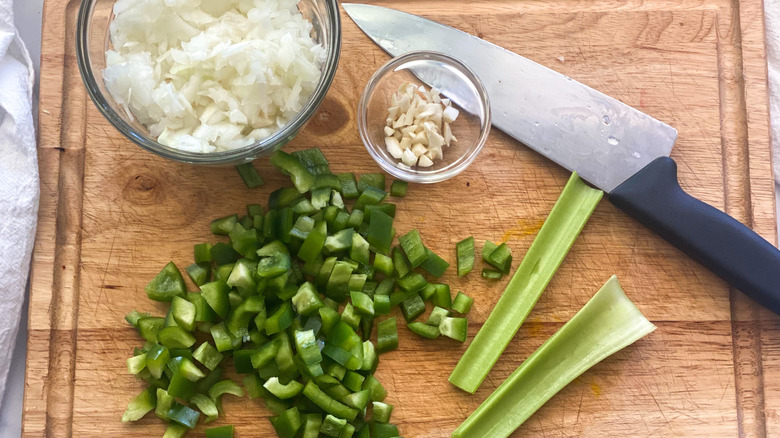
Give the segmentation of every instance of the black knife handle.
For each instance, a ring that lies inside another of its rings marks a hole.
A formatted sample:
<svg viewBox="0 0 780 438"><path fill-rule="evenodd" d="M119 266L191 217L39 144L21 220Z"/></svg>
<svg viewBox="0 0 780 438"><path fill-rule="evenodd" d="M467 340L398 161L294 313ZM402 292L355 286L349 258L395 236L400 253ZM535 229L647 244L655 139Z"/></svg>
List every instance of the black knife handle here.
<svg viewBox="0 0 780 438"><path fill-rule="evenodd" d="M780 314L780 250L746 226L725 213L691 196L681 189L677 180L677 166L673 159L660 156L609 194L609 199L613 204L680 249L748 296L774 312Z"/></svg>

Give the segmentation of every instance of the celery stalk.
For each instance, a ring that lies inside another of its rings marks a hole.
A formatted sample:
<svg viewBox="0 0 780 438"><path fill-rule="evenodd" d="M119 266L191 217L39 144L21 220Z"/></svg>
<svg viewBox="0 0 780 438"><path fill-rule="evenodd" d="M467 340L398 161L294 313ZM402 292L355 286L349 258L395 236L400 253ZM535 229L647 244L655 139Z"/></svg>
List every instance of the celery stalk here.
<svg viewBox="0 0 780 438"><path fill-rule="evenodd" d="M541 346L496 389L452 434L453 438L507 437L545 403L569 383L598 362L631 344L651 332L656 328L627 297L619 284L617 277L613 276L576 315Z"/></svg>
<svg viewBox="0 0 780 438"><path fill-rule="evenodd" d="M488 318L456 366L449 378L454 385L470 393L475 392L522 324L543 292L603 195L602 191L588 187L575 173L571 176L559 198L507 287Z"/></svg>

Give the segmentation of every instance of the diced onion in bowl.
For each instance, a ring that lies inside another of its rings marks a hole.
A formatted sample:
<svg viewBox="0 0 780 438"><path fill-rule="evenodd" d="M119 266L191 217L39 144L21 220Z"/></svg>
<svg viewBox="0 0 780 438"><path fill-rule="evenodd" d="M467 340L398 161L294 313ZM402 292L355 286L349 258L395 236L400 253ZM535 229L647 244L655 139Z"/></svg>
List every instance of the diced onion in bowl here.
<svg viewBox="0 0 780 438"><path fill-rule="evenodd" d="M118 0L114 7L115 18L110 29L112 47L107 53L103 77L107 90L129 116L148 128L161 144L188 151L205 153L235 149L250 145L273 134L299 112L313 93L319 81L326 52L311 36L312 24L303 17L297 7L298 0Z"/></svg>

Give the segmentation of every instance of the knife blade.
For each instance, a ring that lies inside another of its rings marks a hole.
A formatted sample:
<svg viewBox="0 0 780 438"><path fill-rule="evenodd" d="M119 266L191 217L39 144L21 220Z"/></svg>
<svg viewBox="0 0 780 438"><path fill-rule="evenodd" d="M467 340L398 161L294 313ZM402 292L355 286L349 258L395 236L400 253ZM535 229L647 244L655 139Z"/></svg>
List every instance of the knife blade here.
<svg viewBox="0 0 780 438"><path fill-rule="evenodd" d="M342 4L347 13L363 32L390 55L396 56L413 51L426 50L440 52L458 59L475 71L485 85L490 98L493 125L511 136L608 193L608 198L612 203L685 252L741 291L776 313L780 313L780 251L749 228L727 214L692 197L681 189L677 180L677 164L669 156L678 132L672 127L581 83L501 47L451 27L411 14L379 6L359 4ZM423 71L414 73L423 81L435 81L435 77Z"/></svg>

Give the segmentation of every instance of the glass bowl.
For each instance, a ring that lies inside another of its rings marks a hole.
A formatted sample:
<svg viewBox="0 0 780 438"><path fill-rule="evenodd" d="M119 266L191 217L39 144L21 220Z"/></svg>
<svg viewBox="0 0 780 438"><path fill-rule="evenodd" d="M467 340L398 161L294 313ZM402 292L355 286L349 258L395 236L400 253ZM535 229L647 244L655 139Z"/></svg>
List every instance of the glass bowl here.
<svg viewBox="0 0 780 438"><path fill-rule="evenodd" d="M144 149L166 158L185 163L208 165L233 165L251 161L259 157L269 155L286 144L303 128L322 102L334 78L338 63L341 45L341 26L337 0L301 0L298 7L304 18L312 22L312 38L326 49L326 58L322 66L322 74L316 89L298 114L272 135L258 142L238 149L208 153L188 152L166 146L156 141L146 128L128 116L106 89L102 75L106 63L105 54L110 45L109 26L114 17L113 8L115 0L82 0L78 17L76 43L78 65L88 93L103 116L126 137Z"/></svg>
<svg viewBox="0 0 780 438"><path fill-rule="evenodd" d="M465 170L476 158L486 142L491 126L490 106L487 92L481 81L472 70L456 59L442 53L427 51L419 51L405 54L391 60L377 71L368 82L359 103L358 114L358 125L361 138L369 153L384 170L396 178L417 183L436 183L453 177ZM438 88L442 96L451 99L453 105L461 112L451 126L453 135L459 140L443 147L443 158L434 160L434 165L428 168L416 167L406 169L398 166L399 161L386 151L384 130L392 97L400 85L406 82Z"/></svg>

